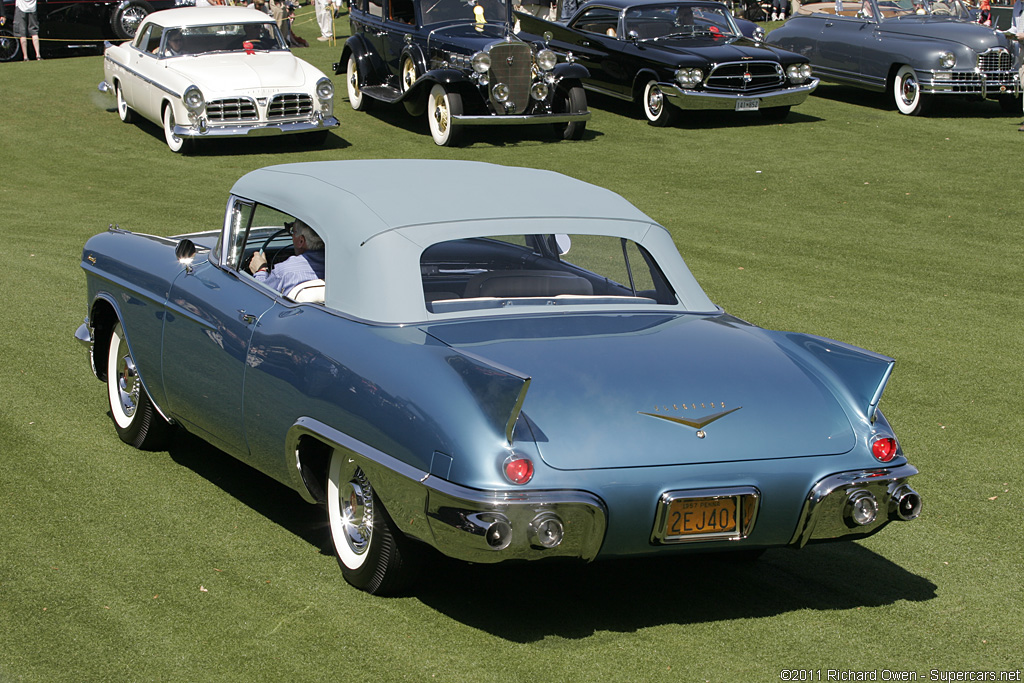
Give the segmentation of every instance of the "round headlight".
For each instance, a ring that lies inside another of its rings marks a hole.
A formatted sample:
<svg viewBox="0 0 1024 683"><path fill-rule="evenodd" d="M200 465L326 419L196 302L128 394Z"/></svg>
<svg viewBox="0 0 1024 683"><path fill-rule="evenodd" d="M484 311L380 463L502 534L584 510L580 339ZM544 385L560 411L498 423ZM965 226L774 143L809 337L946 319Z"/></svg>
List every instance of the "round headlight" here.
<svg viewBox="0 0 1024 683"><path fill-rule="evenodd" d="M504 102L508 100L510 93L509 86L503 83L497 83L492 88L492 97L499 102Z"/></svg>
<svg viewBox="0 0 1024 683"><path fill-rule="evenodd" d="M786 67L787 78L793 83L802 83L807 79L804 68L807 65L799 64L793 64Z"/></svg>
<svg viewBox="0 0 1024 683"><path fill-rule="evenodd" d="M332 82L328 77L323 77L317 82L316 89L317 97L322 100L328 100L332 98L334 93L334 87Z"/></svg>
<svg viewBox="0 0 1024 683"><path fill-rule="evenodd" d="M193 112L199 112L205 105L205 99L199 88L191 84L184 92L182 99L186 108Z"/></svg>
<svg viewBox="0 0 1024 683"><path fill-rule="evenodd" d="M478 52L472 56L472 68L478 73L485 73L491 69L491 60L490 55L484 52Z"/></svg>
<svg viewBox="0 0 1024 683"><path fill-rule="evenodd" d="M548 85L542 82L538 82L533 85L530 92L532 99L539 101L543 101L548 96L549 90Z"/></svg>
<svg viewBox="0 0 1024 683"><path fill-rule="evenodd" d="M808 63L801 66L801 74L805 80L809 80L812 76L812 66Z"/></svg>
<svg viewBox="0 0 1024 683"><path fill-rule="evenodd" d="M550 71L557 65L557 56L552 50L546 49L542 49L537 54L537 63L540 68L545 71Z"/></svg>
<svg viewBox="0 0 1024 683"><path fill-rule="evenodd" d="M684 68L676 71L675 76L677 82L681 87L688 88L693 87L701 82L703 78L703 73L701 69L693 68Z"/></svg>
<svg viewBox="0 0 1024 683"><path fill-rule="evenodd" d="M942 68L949 69L956 65L956 58L954 54L950 52L944 52L939 55L939 62Z"/></svg>

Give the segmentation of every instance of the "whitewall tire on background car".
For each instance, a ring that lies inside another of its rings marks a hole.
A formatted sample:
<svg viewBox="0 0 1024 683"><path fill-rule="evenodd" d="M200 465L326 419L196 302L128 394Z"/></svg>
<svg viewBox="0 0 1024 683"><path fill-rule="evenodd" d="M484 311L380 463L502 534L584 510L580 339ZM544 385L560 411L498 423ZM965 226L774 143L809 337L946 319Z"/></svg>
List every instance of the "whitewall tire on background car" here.
<svg viewBox="0 0 1024 683"><path fill-rule="evenodd" d="M567 88L559 88L555 95L555 113L583 113L586 109L586 94L581 84L577 82ZM568 140L581 140L586 128L586 121L575 121L570 123L554 124L555 129L561 139Z"/></svg>
<svg viewBox="0 0 1024 683"><path fill-rule="evenodd" d="M915 70L906 64L899 68L894 78L893 87L893 95L898 110L903 114L913 116L924 113L927 102L927 97L921 93L920 85Z"/></svg>
<svg viewBox="0 0 1024 683"><path fill-rule="evenodd" d="M118 436L126 443L143 450L157 450L164 444L171 431L171 427L156 410L139 376L131 353L124 336L122 326L119 321L112 332L108 348L106 377L110 410Z"/></svg>
<svg viewBox="0 0 1024 683"><path fill-rule="evenodd" d="M331 457L328 474L327 503L329 524L336 556L346 580L355 587L373 594L386 595L397 593L407 586L412 575L412 552L408 540L397 530L362 470L343 452L336 450Z"/></svg>
<svg viewBox="0 0 1024 683"><path fill-rule="evenodd" d="M125 100L120 82L114 84L117 110L120 120L125 123L132 123L134 120L134 116L132 111Z"/></svg>
<svg viewBox="0 0 1024 683"><path fill-rule="evenodd" d="M462 99L460 93L448 91L443 85L435 84L430 91L426 113L431 134L436 144L440 146L453 146L459 137L459 127L454 124L453 117L463 114Z"/></svg>
<svg viewBox="0 0 1024 683"><path fill-rule="evenodd" d="M676 118L676 109L670 104L656 81L650 80L645 87L642 101L644 112L649 123L654 126L661 127L670 125Z"/></svg>
<svg viewBox="0 0 1024 683"><path fill-rule="evenodd" d="M174 131L175 122L172 105L168 104L164 108L162 116L163 125L165 140L169 148L172 152L179 153L183 151L186 145L187 140L175 134Z"/></svg>
<svg viewBox="0 0 1024 683"><path fill-rule="evenodd" d="M346 85L349 102L352 108L357 111L365 111L370 108L371 101L364 96L359 86L359 76L357 62L355 55L350 55L347 62L346 81Z"/></svg>

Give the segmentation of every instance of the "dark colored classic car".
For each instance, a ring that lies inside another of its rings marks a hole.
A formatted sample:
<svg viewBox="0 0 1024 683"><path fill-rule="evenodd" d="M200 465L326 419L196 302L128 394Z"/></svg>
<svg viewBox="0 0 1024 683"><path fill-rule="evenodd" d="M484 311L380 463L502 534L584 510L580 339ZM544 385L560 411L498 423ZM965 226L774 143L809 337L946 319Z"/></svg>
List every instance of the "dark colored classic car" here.
<svg viewBox="0 0 1024 683"><path fill-rule="evenodd" d="M351 36L346 42L339 62L334 65L335 74L345 74L350 105L356 110L365 110L375 101L391 104L401 103L413 117L425 114L435 144L446 146L456 144L462 127L513 124L551 124L561 139L580 139L590 115L580 80L588 75L585 68L575 64L559 64L551 50L539 49L516 38L511 32L509 0L355 0L350 7Z"/></svg>
<svg viewBox="0 0 1024 683"><path fill-rule="evenodd" d="M670 125L680 110L715 110L760 111L763 116L776 120L785 118L791 107L804 101L818 84L805 57L758 43L743 36L724 4L717 2L680 0L593 0L582 5L566 22L552 22L526 14L519 14L522 38L542 41L564 59L577 61L589 70L584 88L639 104L651 125Z"/></svg>
<svg viewBox="0 0 1024 683"><path fill-rule="evenodd" d="M194 5L194 0L37 0L37 13L39 18L41 43L44 53L91 45L98 46L105 39L127 39L132 37L144 17L154 11L181 6ZM7 19L7 26L0 28L0 62L20 58L20 47L17 40L11 40L10 25L14 17L15 0L3 0L3 12Z"/></svg>
<svg viewBox="0 0 1024 683"><path fill-rule="evenodd" d="M396 592L411 579L426 544L453 558L480 563L555 558L584 560L726 551L748 559L768 548L862 538L920 513L921 498L906 482L915 473L878 405L895 363L891 358L818 336L765 330L729 315L709 300L687 268L667 230L613 192L551 172L462 161L372 160L286 164L253 171L234 183L224 216L211 216L206 231L168 238L111 229L88 240L82 253L88 299L87 318L75 334L88 348L93 373L105 383L114 426L121 439L139 448L160 449L173 423L294 489L309 504L323 504L344 578L370 593ZM295 219L311 227L325 241L324 277L277 291L249 274L248 261L261 250L273 264L293 255ZM419 179L403 186L403 201L394 201L394 182L402 177ZM453 187L472 187L455 201L437 201Z"/></svg>
<svg viewBox="0 0 1024 683"><path fill-rule="evenodd" d="M770 32L766 39L770 43L806 56L810 60L816 75L825 80L891 94L898 111L909 116L925 113L933 96L962 96L997 99L1006 112L1021 112L1020 45L1001 32L969 21L968 10L957 0L858 0L854 2L838 0L834 2L808 4L782 26Z"/></svg>

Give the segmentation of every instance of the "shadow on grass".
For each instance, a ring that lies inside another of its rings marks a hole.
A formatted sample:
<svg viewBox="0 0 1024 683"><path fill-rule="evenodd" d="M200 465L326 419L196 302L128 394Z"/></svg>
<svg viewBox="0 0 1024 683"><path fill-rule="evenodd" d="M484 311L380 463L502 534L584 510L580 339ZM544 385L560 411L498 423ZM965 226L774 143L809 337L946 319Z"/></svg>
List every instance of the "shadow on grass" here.
<svg viewBox="0 0 1024 683"><path fill-rule="evenodd" d="M577 640L601 631L628 632L665 624L695 624L771 616L801 610L835 610L888 605L900 600L925 601L936 597L936 585L856 543L812 545L798 551L783 548L768 551L759 561L748 561L729 554L690 555L671 558L614 560L587 564L575 562L523 562L476 566L447 558L426 547L424 567L409 596L463 624L513 642L535 642L551 635ZM304 503L295 492L195 437L179 431L169 452L175 462L196 472L260 514L319 549L323 555L334 556L323 507ZM887 533L899 533L898 524Z"/></svg>
<svg viewBox="0 0 1024 683"><path fill-rule="evenodd" d="M737 112L725 110L693 110L680 112L675 123L670 128L689 130L712 128L716 129L739 128L762 125L786 125L822 121L820 118L802 113L798 105L793 108L784 120L771 120L755 112ZM640 104L619 99L597 93L587 92L590 109L600 109L619 116L640 121L646 121Z"/></svg>
<svg viewBox="0 0 1024 683"><path fill-rule="evenodd" d="M343 149L351 147L351 143L339 136L337 129L328 134L326 142L322 144L314 144L307 139L307 134L274 134L263 136L195 138L189 141L182 154L187 157L198 157L237 156L271 154L281 152L300 152L308 150L320 150ZM132 124L165 144L163 127L143 118ZM116 113L116 108L107 110Z"/></svg>
<svg viewBox="0 0 1024 683"><path fill-rule="evenodd" d="M1001 104L995 100L966 96L948 95L950 96L933 96L929 107L920 118L985 119L995 119L1008 118L1018 123L1022 114L1019 107L1013 112L1004 111ZM896 106L890 93L871 91L845 85L821 83L815 91L814 96L855 106L871 108L883 112L887 111L897 115Z"/></svg>

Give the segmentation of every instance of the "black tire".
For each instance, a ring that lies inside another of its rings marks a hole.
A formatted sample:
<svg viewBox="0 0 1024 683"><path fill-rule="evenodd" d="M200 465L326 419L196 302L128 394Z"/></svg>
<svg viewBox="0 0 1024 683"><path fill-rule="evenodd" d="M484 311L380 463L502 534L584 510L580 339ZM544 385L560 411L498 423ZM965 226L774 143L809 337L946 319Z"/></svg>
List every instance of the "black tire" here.
<svg viewBox="0 0 1024 683"><path fill-rule="evenodd" d="M152 5L142 0L123 0L114 9L110 18L110 27L117 38L126 40L133 38L137 29L145 17L153 11Z"/></svg>
<svg viewBox="0 0 1024 683"><path fill-rule="evenodd" d="M131 353L125 340L122 326L119 321L112 331L109 344L106 373L109 405L116 432L121 440L136 448L144 450L161 450L168 440L173 429L156 410L139 376Z"/></svg>
<svg viewBox="0 0 1024 683"><path fill-rule="evenodd" d="M554 103L554 113L585 113L587 106L585 90L580 84L576 83L567 88L560 88L556 91ZM556 133L562 140L581 140L586 128L586 121L576 121L574 122L553 124Z"/></svg>
<svg viewBox="0 0 1024 683"><path fill-rule="evenodd" d="M790 112L791 108L790 106L779 106L777 107L770 107L759 110L761 115L765 120L772 121L781 121L787 118Z"/></svg>
<svg viewBox="0 0 1024 683"><path fill-rule="evenodd" d="M645 115L650 125L658 127L670 126L676 120L679 110L667 100L656 81L650 80L645 86L642 96L641 104Z"/></svg>
<svg viewBox="0 0 1024 683"><path fill-rule="evenodd" d="M18 57L20 53L20 42L8 28L4 27L0 29L0 62L4 62L11 61Z"/></svg>
<svg viewBox="0 0 1024 683"><path fill-rule="evenodd" d="M416 554L411 542L398 530L361 469L351 462L347 454L336 450L332 454L328 472L327 507L328 518L335 554L345 579L353 586L374 595L392 595L402 592L411 582L416 568Z"/></svg>

